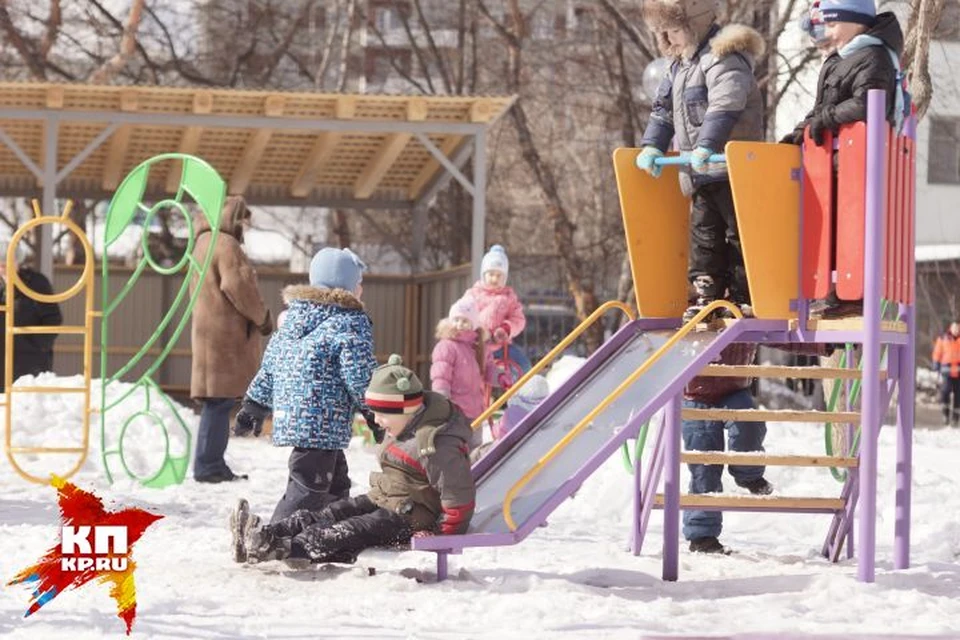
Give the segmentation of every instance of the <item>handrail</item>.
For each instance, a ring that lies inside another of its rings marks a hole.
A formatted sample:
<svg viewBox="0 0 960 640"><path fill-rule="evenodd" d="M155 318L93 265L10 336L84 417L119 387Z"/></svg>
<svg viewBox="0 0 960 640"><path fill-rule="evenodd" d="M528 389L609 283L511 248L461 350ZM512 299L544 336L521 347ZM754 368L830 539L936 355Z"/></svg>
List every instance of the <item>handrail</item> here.
<svg viewBox="0 0 960 640"><path fill-rule="evenodd" d="M678 156L667 156L656 158L653 163L657 166L667 166L671 165L678 166L685 166L691 164L691 159L690 155L685 154ZM722 163L726 163L726 156L723 154L714 154L707 158L706 163L711 164Z"/></svg>
<svg viewBox="0 0 960 640"><path fill-rule="evenodd" d="M565 338L525 374L519 379L502 395L471 423L471 428L475 429L482 425L485 421L509 399L519 391L527 381L544 369L554 358L571 344L599 318L612 308L617 308L624 312L631 320L635 320L636 316L632 308L620 301L608 301L600 306Z"/></svg>
<svg viewBox="0 0 960 640"><path fill-rule="evenodd" d="M737 306L726 300L716 300L704 308L669 339L598 405L591 411L548 452L533 465L506 493L502 509L504 519L511 531L516 531L517 526L512 516L510 508L517 493L574 439L592 422L594 418L611 404L661 357L682 338L695 329L700 322L718 309L724 308L731 312L736 319L743 319L743 314Z"/></svg>

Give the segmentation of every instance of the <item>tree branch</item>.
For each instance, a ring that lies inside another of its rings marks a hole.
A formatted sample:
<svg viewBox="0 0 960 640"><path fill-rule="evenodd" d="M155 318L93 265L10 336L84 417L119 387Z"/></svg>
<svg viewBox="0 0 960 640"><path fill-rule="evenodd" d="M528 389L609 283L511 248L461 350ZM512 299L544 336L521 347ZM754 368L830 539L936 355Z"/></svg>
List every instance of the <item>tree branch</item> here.
<svg viewBox="0 0 960 640"><path fill-rule="evenodd" d="M117 53L89 77L88 81L92 84L104 84L113 79L124 67L136 48L136 33L141 23L145 0L133 0Z"/></svg>

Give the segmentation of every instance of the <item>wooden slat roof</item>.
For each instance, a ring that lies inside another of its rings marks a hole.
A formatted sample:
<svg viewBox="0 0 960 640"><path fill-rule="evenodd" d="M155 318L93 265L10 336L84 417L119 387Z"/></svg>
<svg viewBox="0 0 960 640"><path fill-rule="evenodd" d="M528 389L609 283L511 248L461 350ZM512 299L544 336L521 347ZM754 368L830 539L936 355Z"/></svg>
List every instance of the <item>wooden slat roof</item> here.
<svg viewBox="0 0 960 640"><path fill-rule="evenodd" d="M433 182L446 172L415 135L423 134L449 158L464 152L472 135L495 122L513 103L512 97L427 97L251 91L200 88L132 87L35 83L0 83L0 128L42 170L44 166L45 133L50 122L56 122L58 172L111 126L115 128L100 145L61 180L56 190L61 197L107 197L131 169L150 156L179 151L199 156L213 165L229 184L229 193L243 193L251 203L409 207L423 196ZM0 194L32 196L43 186L41 181L6 144L0 146ZM150 191L158 195L175 191L176 179L162 168L151 172Z"/></svg>

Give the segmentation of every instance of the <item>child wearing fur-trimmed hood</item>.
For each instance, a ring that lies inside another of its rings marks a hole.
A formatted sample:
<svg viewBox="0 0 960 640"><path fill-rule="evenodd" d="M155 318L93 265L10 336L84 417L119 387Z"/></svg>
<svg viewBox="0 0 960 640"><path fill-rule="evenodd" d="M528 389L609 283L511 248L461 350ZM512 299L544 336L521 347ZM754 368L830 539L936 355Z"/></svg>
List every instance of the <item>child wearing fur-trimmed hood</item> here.
<svg viewBox="0 0 960 640"><path fill-rule="evenodd" d="M671 60L670 69L659 86L642 143L643 148L637 160L638 167L658 178L662 168L655 163L668 149L674 138L679 151L690 156L691 165L681 169L680 183L683 194L692 197L689 278L697 298L683 315L686 322L715 300L726 298L739 305L745 313L751 313L750 298L730 185L725 164L708 163L709 157L722 151L729 140L763 140L761 97L754 74L754 61L765 49L761 35L748 26L733 24L722 27L716 23L716 3L712 0L646 0L643 7L644 18L656 38L660 51Z"/></svg>

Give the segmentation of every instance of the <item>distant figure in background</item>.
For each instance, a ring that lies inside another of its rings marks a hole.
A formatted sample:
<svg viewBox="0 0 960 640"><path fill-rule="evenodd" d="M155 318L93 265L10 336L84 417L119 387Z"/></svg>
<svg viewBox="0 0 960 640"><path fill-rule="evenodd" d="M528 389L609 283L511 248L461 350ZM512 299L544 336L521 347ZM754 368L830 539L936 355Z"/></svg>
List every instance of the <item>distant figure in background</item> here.
<svg viewBox="0 0 960 640"><path fill-rule="evenodd" d="M932 357L934 369L941 374L940 397L945 425L959 426L960 420L960 323L952 322L949 326L947 331L936 340Z"/></svg>
<svg viewBox="0 0 960 640"><path fill-rule="evenodd" d="M51 371L53 367L53 346L57 334L37 334L33 335L17 335L14 339L13 381L24 375L36 375L42 372ZM16 289L12 307L15 326L59 326L63 322L61 311L57 304L39 302L29 297L21 289ZM48 278L41 273L24 264L24 254L21 243L14 248L18 275L24 286L34 292L47 295L53 294L53 288ZM7 265L6 258L10 248L9 241L0 241L0 302L8 312L6 296ZM0 313L0 366L5 362L5 335L6 319ZM7 384L5 376L6 369L4 365L0 377L5 391Z"/></svg>
<svg viewBox="0 0 960 640"><path fill-rule="evenodd" d="M192 316L192 348L191 397L202 402L202 407L194 463L194 477L197 482L216 483L247 478L233 473L223 458L229 439L230 415L239 398L243 397L259 367L262 353L261 336L269 335L273 329L272 317L259 292L256 275L242 249L244 227L249 223L251 215L242 196L229 196L224 205L212 261L203 281L192 283L191 289L201 288ZM199 215L195 222L196 236L193 256L201 263L211 241L211 229L205 217Z"/></svg>

